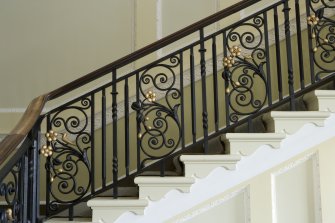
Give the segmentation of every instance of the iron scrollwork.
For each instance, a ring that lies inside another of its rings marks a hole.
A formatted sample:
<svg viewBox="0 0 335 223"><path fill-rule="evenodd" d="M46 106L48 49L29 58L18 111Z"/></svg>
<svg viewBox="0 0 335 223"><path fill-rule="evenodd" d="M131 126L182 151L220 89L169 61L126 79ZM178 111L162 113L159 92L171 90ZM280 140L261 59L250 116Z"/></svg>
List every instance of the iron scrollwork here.
<svg viewBox="0 0 335 223"><path fill-rule="evenodd" d="M320 80L323 77L335 71L335 64L334 66L335 58L335 21L325 15L328 10L334 10L335 6L334 1L315 0L311 0L310 7L314 14L309 15L307 19L307 23L311 26L311 36L313 40L313 45L314 45L312 50L314 63L317 67L315 76L316 80Z"/></svg>
<svg viewBox="0 0 335 223"><path fill-rule="evenodd" d="M48 144L43 146L40 153L47 157L46 169L49 175L48 177L50 202L48 205L48 209L53 212L58 210L60 204L70 204L80 200L82 198L87 194L91 185L91 167L88 152L91 148L91 135L87 130L89 122L88 113L91 106L91 100L88 98L84 98L79 101L80 105L73 105L63 108L52 115L50 122L52 130L45 134ZM58 134L55 130L63 131Z"/></svg>
<svg viewBox="0 0 335 223"><path fill-rule="evenodd" d="M19 162L20 163L16 164L3 181L4 182L0 182L0 198L3 198L6 203L7 208L5 209L0 210L0 218L1 222L20 222L20 207L19 186L20 184L19 179L21 167L21 163Z"/></svg>
<svg viewBox="0 0 335 223"><path fill-rule="evenodd" d="M179 144L181 137L180 123L178 115L178 110L180 106L180 102L181 94L179 89L175 88L176 78L175 68L179 66L180 62L179 58L176 56L172 56L167 64L161 63L155 65L143 71L139 80L139 88L142 100L132 103L132 109L138 111L137 122L140 123L141 131L138 136L140 143L141 150L147 157L142 162L142 166L149 160L158 159L168 155L175 151ZM161 95L164 101L157 102L156 99L157 95ZM147 92L146 91L148 88L153 89Z"/></svg>
<svg viewBox="0 0 335 223"><path fill-rule="evenodd" d="M242 116L253 114L260 110L266 102L267 98L267 81L264 69L266 63L266 56L267 52L264 48L263 33L264 20L262 16L257 16L249 21L240 24L227 32L227 42L226 46L229 50L230 56L224 58L223 63L224 67L223 76L226 82L226 92L230 102L226 102L231 110L229 118L231 122L237 122Z"/></svg>

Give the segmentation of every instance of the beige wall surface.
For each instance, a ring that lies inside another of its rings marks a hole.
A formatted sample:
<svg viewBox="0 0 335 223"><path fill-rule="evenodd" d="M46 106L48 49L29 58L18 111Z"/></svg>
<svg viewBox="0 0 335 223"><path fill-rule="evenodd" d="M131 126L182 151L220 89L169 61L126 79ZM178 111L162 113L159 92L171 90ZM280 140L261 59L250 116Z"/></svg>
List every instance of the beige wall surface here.
<svg viewBox="0 0 335 223"><path fill-rule="evenodd" d="M132 40L131 32L132 22L131 0L119 1L113 1L103 0L98 2L88 1L43 1L39 0L27 1L1 1L0 14L1 40L0 45L0 108L25 108L32 98L61 86L118 58L131 52Z"/></svg>
<svg viewBox="0 0 335 223"><path fill-rule="evenodd" d="M196 205L185 212L169 220L168 222L198 222L197 219L207 219L208 222L218 222L226 219L225 211L231 210L231 215L235 213L235 217L247 215L243 221L238 220L228 221L226 222L233 223L241 222L246 223L320 223L331 223L335 222L334 206L335 206L335 194L334 190L335 182L335 165L333 161L335 154L334 150L335 138L332 138L305 152L243 183L236 187L222 193L201 204ZM247 200L238 198L246 193ZM237 205L240 212L234 212ZM230 219L232 216L226 216Z"/></svg>

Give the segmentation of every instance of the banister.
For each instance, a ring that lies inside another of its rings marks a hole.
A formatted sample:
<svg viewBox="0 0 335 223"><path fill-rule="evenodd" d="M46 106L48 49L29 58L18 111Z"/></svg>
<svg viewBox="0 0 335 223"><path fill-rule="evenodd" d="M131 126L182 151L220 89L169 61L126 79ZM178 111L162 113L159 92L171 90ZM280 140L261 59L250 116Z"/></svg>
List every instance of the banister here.
<svg viewBox="0 0 335 223"><path fill-rule="evenodd" d="M117 69L151 53L152 53L174 42L191 34L200 29L212 24L241 10L242 10L251 5L261 1L262 0L244 0L220 11L199 21L188 26L174 33L151 44L136 51L113 62L84 76L73 81L49 93L49 99L51 100L61 96L73 90L99 78L109 73L114 69Z"/></svg>
<svg viewBox="0 0 335 223"><path fill-rule="evenodd" d="M14 128L0 143L0 167L11 154L19 145L27 135L33 127L38 119L43 109L45 104L48 99L48 95L42 95L37 97L30 103L25 112Z"/></svg>

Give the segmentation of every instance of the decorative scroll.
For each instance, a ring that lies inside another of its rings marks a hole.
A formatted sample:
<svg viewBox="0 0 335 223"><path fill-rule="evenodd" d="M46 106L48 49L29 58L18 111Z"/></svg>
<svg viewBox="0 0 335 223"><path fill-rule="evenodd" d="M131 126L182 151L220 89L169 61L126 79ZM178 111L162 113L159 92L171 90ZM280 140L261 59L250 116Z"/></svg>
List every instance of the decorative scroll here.
<svg viewBox="0 0 335 223"><path fill-rule="evenodd" d="M323 0L311 0L310 6L311 10L314 14L308 16L307 22L311 27L311 36L313 40L313 59L316 66L316 72L315 76L316 80L320 80L323 77L331 73L335 72L335 21L332 19L325 16L327 11L335 9L335 1L332 0L327 2Z"/></svg>
<svg viewBox="0 0 335 223"><path fill-rule="evenodd" d="M178 57L172 56L167 64L159 63L143 71L140 77L139 84L140 92L143 97L143 99L132 104L132 109L138 111L137 120L141 127L141 130L138 136L141 149L147 157L142 161L142 165L144 165L146 161L161 158L170 154L178 147L181 138L180 123L178 116L178 110L180 103L181 94L179 89L175 88L176 76L174 69L179 66L180 62ZM156 94L163 95L163 102L157 102L156 100ZM153 90L145 92L148 88Z"/></svg>
<svg viewBox="0 0 335 223"><path fill-rule="evenodd" d="M80 105L72 105L61 109L51 116L50 125L51 123L51 130L45 135L49 145L45 145L41 148L41 152L45 157L49 157L46 166L47 171L49 174L49 186L50 202L48 205L49 211L57 211L59 208L59 204L71 204L78 201L86 195L91 185L91 179L90 175L91 169L90 162L88 156L88 152L91 148L91 134L86 130L89 123L88 114L91 106L91 100L88 98L84 98L80 100ZM56 130L64 131L61 133L56 133Z"/></svg>
<svg viewBox="0 0 335 223"><path fill-rule="evenodd" d="M0 184L0 198L4 199L8 207L6 209L0 210L0 222L20 222L20 212L19 191L19 187L20 183L19 181L20 169L21 163L16 164L13 168L5 178L2 183L1 181Z"/></svg>
<svg viewBox="0 0 335 223"><path fill-rule="evenodd" d="M231 122L238 122L241 116L253 114L260 110L264 105L267 99L267 81L265 72L266 58L267 51L264 48L263 33L264 20L261 16L257 16L249 21L240 24L227 32L227 42L226 46L229 50L230 56L224 58L223 62L224 68L223 77L227 83L226 84L226 93L228 96L229 101L227 102L231 111L229 118Z"/></svg>

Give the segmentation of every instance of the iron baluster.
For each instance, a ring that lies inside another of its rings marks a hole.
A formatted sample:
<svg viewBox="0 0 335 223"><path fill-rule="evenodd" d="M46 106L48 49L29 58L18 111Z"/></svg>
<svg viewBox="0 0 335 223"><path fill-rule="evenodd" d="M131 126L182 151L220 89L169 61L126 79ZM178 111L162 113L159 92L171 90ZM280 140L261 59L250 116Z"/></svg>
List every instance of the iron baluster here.
<svg viewBox="0 0 335 223"><path fill-rule="evenodd" d="M125 113L125 156L126 172L126 176L129 176L130 166L129 168L130 163L129 144L129 107L129 92L128 83L128 79L125 80L124 90L124 94L125 100L124 99Z"/></svg>
<svg viewBox="0 0 335 223"><path fill-rule="evenodd" d="M282 78L282 70L281 65L282 67L281 58L281 51L280 46L279 31L278 14L277 7L274 7L274 20L275 38L275 42L276 58L277 64L276 62L277 72L277 81L279 101L283 99L283 95Z"/></svg>
<svg viewBox="0 0 335 223"><path fill-rule="evenodd" d="M183 63L183 52L179 53L180 67L180 102L181 114L180 112L181 118L180 116L181 122L181 135L182 149L186 148L185 147L185 131L184 114L184 86Z"/></svg>
<svg viewBox="0 0 335 223"><path fill-rule="evenodd" d="M200 55L201 77L202 95L202 117L203 127L204 141L204 145L203 143L205 153L209 152L208 151L208 122L207 103L207 99L206 80L206 67L205 52L206 52L204 40L204 31L205 30L201 29L199 30L200 36L200 47L199 51Z"/></svg>
<svg viewBox="0 0 335 223"><path fill-rule="evenodd" d="M103 188L106 187L106 96L105 89L102 89L102 114L101 112L102 117L101 121L102 127L101 125L102 133L102 171L102 184Z"/></svg>
<svg viewBox="0 0 335 223"><path fill-rule="evenodd" d="M301 90L305 88L305 83L303 58L302 41L301 20L300 22L300 9L299 0L295 0L295 7L296 19L297 37L298 58L299 62L298 65L299 65L300 83Z"/></svg>
<svg viewBox="0 0 335 223"><path fill-rule="evenodd" d="M195 76L194 69L194 54L193 47L191 47L190 50L190 76L191 94L191 105L192 129L192 135L193 143L197 142L196 141L196 107L195 102L196 98L195 93L195 79L194 74Z"/></svg>
<svg viewBox="0 0 335 223"><path fill-rule="evenodd" d="M91 136L91 169L90 173L91 177L91 194L94 194L95 192L95 94L92 94L91 97L91 112L90 110L91 118L91 130L90 128Z"/></svg>
<svg viewBox="0 0 335 223"><path fill-rule="evenodd" d="M214 35L212 38L212 52L213 70L213 86L214 104L214 112L215 128L216 133L219 129L219 118L218 99L218 89L217 70L217 61L216 38Z"/></svg>
<svg viewBox="0 0 335 223"><path fill-rule="evenodd" d="M229 97L229 84L228 75L229 77L228 71L225 67L222 74L222 78L224 79L224 89L225 100L224 107L226 119L226 126L229 126L230 124L230 113L229 104L230 106ZM226 31L224 30L222 34L223 44L223 55L225 59L227 56L227 40Z"/></svg>
<svg viewBox="0 0 335 223"><path fill-rule="evenodd" d="M113 129L113 197L116 198L118 197L118 145L117 138L118 134L117 133L118 129L117 120L117 93L116 72L115 68L112 73L112 78L113 83L112 88L112 109Z"/></svg>
<svg viewBox="0 0 335 223"><path fill-rule="evenodd" d="M138 172L141 168L141 140L139 136L140 136L141 132L141 116L139 108L137 111L136 109L136 114L137 132L137 138L136 136L137 142L137 170ZM140 87L139 89L140 82L139 73L136 73L136 102L139 103L140 103Z"/></svg>
<svg viewBox="0 0 335 223"><path fill-rule="evenodd" d="M271 78L271 74L270 59L269 50L270 44L269 46L268 26L267 11L263 13L264 23L264 35L265 43L266 61L266 66L267 82L266 89L268 97L268 105L271 106L272 104L272 95Z"/></svg>
<svg viewBox="0 0 335 223"><path fill-rule="evenodd" d="M288 4L288 0L285 0L284 3L284 8L283 8L285 23L284 21L285 28L285 32L287 57L288 75L289 94L290 100L290 107L292 111L295 111L295 107L294 88L294 80L293 73L292 54L291 43L290 24L290 19L289 15L290 9Z"/></svg>
<svg viewBox="0 0 335 223"><path fill-rule="evenodd" d="M312 42L312 30L310 26L307 26L308 36L308 40L309 52L308 50L309 56L309 69L311 81L312 84L316 83L315 82L315 77L314 64L314 60L313 47L314 49ZM309 16L310 14L310 10L311 5L310 1L312 0L306 0L306 15Z"/></svg>

